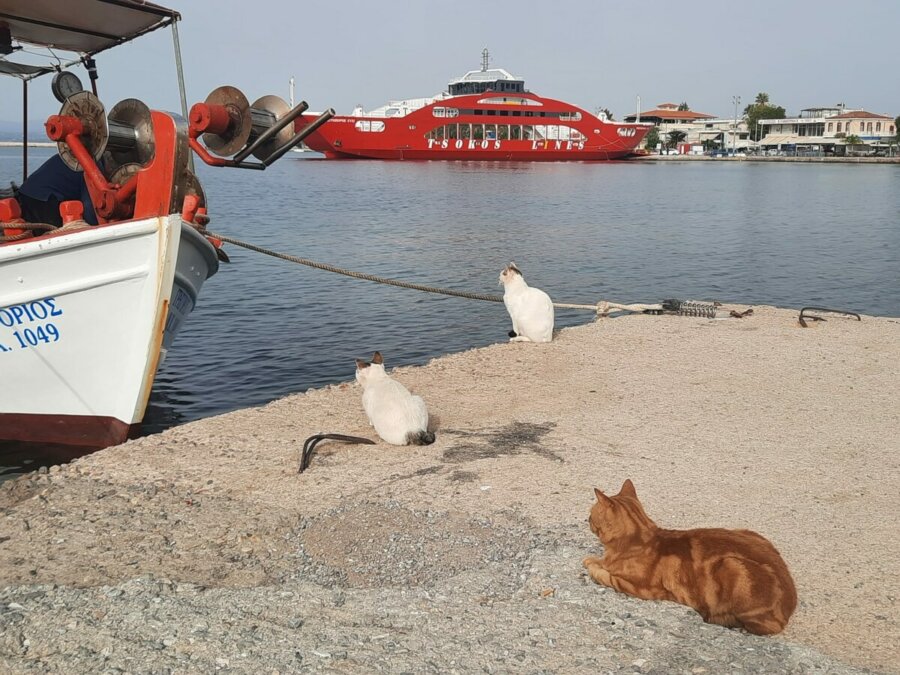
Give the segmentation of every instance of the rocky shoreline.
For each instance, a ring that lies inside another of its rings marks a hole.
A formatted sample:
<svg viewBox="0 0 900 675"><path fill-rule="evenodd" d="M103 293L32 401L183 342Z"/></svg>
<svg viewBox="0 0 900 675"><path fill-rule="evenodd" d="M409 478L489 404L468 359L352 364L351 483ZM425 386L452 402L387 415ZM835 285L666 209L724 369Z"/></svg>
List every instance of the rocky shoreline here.
<svg viewBox="0 0 900 675"><path fill-rule="evenodd" d="M835 318L800 329L793 311L759 307L746 319L628 316L563 331L548 345L500 344L393 371L396 378L427 399L439 439L429 447L321 445L307 473L296 473L303 438L324 431L370 436L357 385L348 382L173 429L0 485L0 670L13 673L142 672L458 672L825 673L900 672L896 525L900 488L897 451L900 321L867 316L860 322ZM750 527L768 536L785 556L797 583L801 603L785 634L768 639L705 624L694 611L672 603L638 601L588 582L580 559L601 549L585 523L594 487L613 488L632 477L651 517L665 527Z"/></svg>

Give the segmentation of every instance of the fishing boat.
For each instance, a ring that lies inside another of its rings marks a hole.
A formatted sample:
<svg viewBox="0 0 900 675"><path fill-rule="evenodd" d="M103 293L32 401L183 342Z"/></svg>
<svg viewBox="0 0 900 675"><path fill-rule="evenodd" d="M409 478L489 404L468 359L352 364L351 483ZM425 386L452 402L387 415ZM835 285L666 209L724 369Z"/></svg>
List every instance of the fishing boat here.
<svg viewBox="0 0 900 675"><path fill-rule="evenodd" d="M220 87L188 112L178 50L177 12L142 0L68 0L64 3L0 0L0 74L19 78L23 85L23 189L0 197L0 439L99 448L120 443L136 432L144 415L157 369L197 302L204 285L226 258L220 242L203 233L209 218L204 190L193 172L193 155L214 166L263 170L303 140L292 124L308 106L304 101L292 108L276 96L264 96L251 105L236 87ZM137 98L120 101L107 112L98 95L94 55L166 26L173 30L182 114L152 110ZM97 225L85 223L85 201L67 198L58 205L59 223L35 223L23 219L24 188L28 183L28 91L34 79L53 74L52 90L63 106L45 125L48 136L58 145L59 158L71 172L81 172ZM88 92L70 68L84 65L92 81ZM36 63L35 51L47 50L48 62Z"/></svg>
<svg viewBox="0 0 900 675"><path fill-rule="evenodd" d="M393 101L368 113L358 106L351 115L334 117L306 139L307 146L332 159L362 158L404 160L592 161L621 159L630 156L653 125L637 123L616 123L565 102L540 96L527 90L523 79L515 77L503 68L489 68L489 53L483 50L481 67L449 82L447 91L432 97ZM313 116L297 119L297 128L314 121Z"/></svg>

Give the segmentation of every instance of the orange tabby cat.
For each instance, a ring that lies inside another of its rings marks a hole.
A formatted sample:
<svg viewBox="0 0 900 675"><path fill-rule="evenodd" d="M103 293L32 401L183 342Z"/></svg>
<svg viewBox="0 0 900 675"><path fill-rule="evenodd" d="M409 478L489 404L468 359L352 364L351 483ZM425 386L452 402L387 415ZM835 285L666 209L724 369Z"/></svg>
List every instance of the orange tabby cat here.
<svg viewBox="0 0 900 675"><path fill-rule="evenodd" d="M674 601L694 608L706 622L732 627L742 627L749 632L762 635L778 633L784 629L797 604L795 586L785 562L767 539L752 531L714 528L683 530L662 530L646 515L631 480L626 480L618 495L609 497L595 488L597 501L592 508L589 519L591 530L599 537L605 548L604 557L590 556L584 559L583 564L595 582L639 598Z"/></svg>

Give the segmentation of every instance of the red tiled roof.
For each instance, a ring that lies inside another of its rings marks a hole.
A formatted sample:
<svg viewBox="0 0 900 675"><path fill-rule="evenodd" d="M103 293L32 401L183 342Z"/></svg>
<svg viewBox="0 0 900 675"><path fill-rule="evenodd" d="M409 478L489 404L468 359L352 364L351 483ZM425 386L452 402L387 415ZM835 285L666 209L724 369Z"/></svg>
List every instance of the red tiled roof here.
<svg viewBox="0 0 900 675"><path fill-rule="evenodd" d="M692 120L710 118L714 118L716 116L694 111L683 111L668 109L658 109L639 113L641 117L656 117L673 119ZM635 117L635 115L630 115L627 117Z"/></svg>
<svg viewBox="0 0 900 675"><path fill-rule="evenodd" d="M827 118L828 120L843 119L858 119L862 118L869 119L877 119L890 120L894 119L888 116L869 112L862 110L856 111L846 112L839 115L832 116Z"/></svg>

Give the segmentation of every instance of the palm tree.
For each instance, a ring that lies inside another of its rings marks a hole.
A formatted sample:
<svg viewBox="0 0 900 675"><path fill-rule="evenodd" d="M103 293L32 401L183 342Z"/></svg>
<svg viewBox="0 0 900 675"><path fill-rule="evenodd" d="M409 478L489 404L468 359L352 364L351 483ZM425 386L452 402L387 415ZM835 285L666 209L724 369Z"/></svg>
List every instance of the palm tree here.
<svg viewBox="0 0 900 675"><path fill-rule="evenodd" d="M668 140L667 147L671 149L675 147L686 138L686 133L682 131L678 130L672 130L667 135Z"/></svg>
<svg viewBox="0 0 900 675"><path fill-rule="evenodd" d="M755 104L762 106L768 105L770 99L768 94L764 92L761 92L756 95Z"/></svg>

